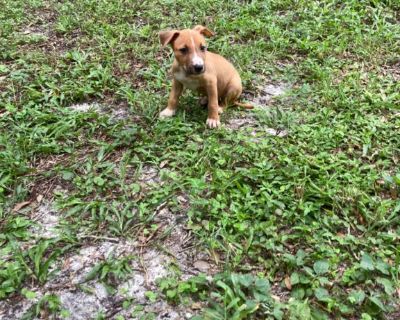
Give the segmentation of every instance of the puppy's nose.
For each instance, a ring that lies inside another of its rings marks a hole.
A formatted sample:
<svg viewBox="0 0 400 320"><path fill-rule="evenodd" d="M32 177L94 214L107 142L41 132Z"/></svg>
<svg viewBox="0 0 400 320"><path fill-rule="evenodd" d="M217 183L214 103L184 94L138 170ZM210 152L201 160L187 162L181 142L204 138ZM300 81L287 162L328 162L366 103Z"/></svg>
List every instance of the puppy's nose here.
<svg viewBox="0 0 400 320"><path fill-rule="evenodd" d="M204 65L202 64L197 64L192 67L194 67L194 71L197 73L201 73L204 69Z"/></svg>

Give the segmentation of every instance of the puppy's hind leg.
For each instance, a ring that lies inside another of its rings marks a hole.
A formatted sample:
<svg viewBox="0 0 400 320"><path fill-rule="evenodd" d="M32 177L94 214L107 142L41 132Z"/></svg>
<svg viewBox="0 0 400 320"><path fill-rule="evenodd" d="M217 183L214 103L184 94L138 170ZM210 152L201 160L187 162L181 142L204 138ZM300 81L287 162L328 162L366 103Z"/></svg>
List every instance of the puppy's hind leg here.
<svg viewBox="0 0 400 320"><path fill-rule="evenodd" d="M235 86L231 86L228 90L227 94L224 100L224 107L227 107L233 105L241 107L247 109L253 109L254 107L253 105L239 102L238 100L242 92L242 87L241 83L240 83Z"/></svg>
<svg viewBox="0 0 400 320"><path fill-rule="evenodd" d="M242 88L241 84L235 86L231 85L229 86L225 96L222 99L222 100L219 112L221 113L225 110L224 109L234 104L235 102L240 96L242 92Z"/></svg>

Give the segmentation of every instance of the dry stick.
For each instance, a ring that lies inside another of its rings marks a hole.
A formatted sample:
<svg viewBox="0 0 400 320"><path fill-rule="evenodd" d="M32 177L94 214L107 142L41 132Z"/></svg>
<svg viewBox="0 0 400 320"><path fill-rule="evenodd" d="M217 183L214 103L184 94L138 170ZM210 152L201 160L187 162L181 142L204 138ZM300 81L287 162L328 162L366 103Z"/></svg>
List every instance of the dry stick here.
<svg viewBox="0 0 400 320"><path fill-rule="evenodd" d="M52 285L50 285L45 289L51 290L64 289L72 289L70 288L76 289L76 285L78 284L73 284L69 282L63 282L65 283L60 283Z"/></svg>
<svg viewBox="0 0 400 320"><path fill-rule="evenodd" d="M55 176L52 180L51 184L50 185L43 195L43 199L45 199L47 195L50 191L53 186L54 186L56 179L56 178Z"/></svg>
<svg viewBox="0 0 400 320"><path fill-rule="evenodd" d="M138 244L137 247L141 248L148 247L150 245L149 241L155 236L157 232L163 225L159 225L153 232L150 236L146 238L145 243L141 244Z"/></svg>
<svg viewBox="0 0 400 320"><path fill-rule="evenodd" d="M83 234L79 235L78 234L78 239L93 238L91 239L102 240L107 240L113 242L118 243L120 242L118 238L114 238L103 236L86 235L81 235Z"/></svg>
<svg viewBox="0 0 400 320"><path fill-rule="evenodd" d="M145 283L147 288L149 288L148 275L147 269L144 262L143 255L143 247L140 248L139 260L145 274Z"/></svg>
<svg viewBox="0 0 400 320"><path fill-rule="evenodd" d="M146 243L147 243L155 236L157 232L163 225L161 224L157 226L157 227L150 236L146 239Z"/></svg>
<svg viewBox="0 0 400 320"><path fill-rule="evenodd" d="M106 313L105 318L106 319L111 319L112 317L123 309L123 303L125 300L124 298L120 298L113 302L111 308L110 306L110 310Z"/></svg>

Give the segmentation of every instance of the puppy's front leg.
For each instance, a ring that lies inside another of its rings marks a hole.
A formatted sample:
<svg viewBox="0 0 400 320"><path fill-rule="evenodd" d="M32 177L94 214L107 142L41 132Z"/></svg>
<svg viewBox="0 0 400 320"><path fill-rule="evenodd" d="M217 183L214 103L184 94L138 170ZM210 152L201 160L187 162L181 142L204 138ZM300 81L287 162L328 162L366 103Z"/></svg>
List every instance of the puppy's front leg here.
<svg viewBox="0 0 400 320"><path fill-rule="evenodd" d="M219 112L218 97L217 81L216 79L212 79L212 80L207 81L206 90L207 90L208 100L208 117L206 123L209 128L216 128L220 126Z"/></svg>
<svg viewBox="0 0 400 320"><path fill-rule="evenodd" d="M172 86L168 102L168 106L162 111L160 112L159 117L162 118L170 117L174 115L175 115L177 109L179 98L183 91L183 85L179 82L177 80L173 79Z"/></svg>

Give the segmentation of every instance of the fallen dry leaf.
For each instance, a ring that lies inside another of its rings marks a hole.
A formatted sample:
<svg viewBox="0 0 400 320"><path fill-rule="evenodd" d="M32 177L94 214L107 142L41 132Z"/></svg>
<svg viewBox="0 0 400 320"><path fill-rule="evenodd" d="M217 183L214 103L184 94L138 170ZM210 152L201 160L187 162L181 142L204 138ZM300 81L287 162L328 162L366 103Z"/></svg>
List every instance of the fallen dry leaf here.
<svg viewBox="0 0 400 320"><path fill-rule="evenodd" d="M12 211L14 212L18 212L20 210L24 207L30 204L32 202L30 201L23 201L25 202L21 202L15 205Z"/></svg>
<svg viewBox="0 0 400 320"><path fill-rule="evenodd" d="M289 276L286 276L284 281L286 286L288 290L291 290L292 288L291 282Z"/></svg>
<svg viewBox="0 0 400 320"><path fill-rule="evenodd" d="M192 310L200 310L202 307L201 303L197 302L196 302L192 304L191 307Z"/></svg>
<svg viewBox="0 0 400 320"><path fill-rule="evenodd" d="M164 168L168 163L168 161L166 160L162 161L160 164L160 168Z"/></svg>
<svg viewBox="0 0 400 320"><path fill-rule="evenodd" d="M210 268L210 264L208 262L201 260L196 260L198 261L194 262L194 267L199 270L199 271L204 272L208 271Z"/></svg>
<svg viewBox="0 0 400 320"><path fill-rule="evenodd" d="M220 261L220 257L218 253L219 252L214 251L216 250L211 250L211 254L215 262L215 264L217 264L218 265Z"/></svg>

